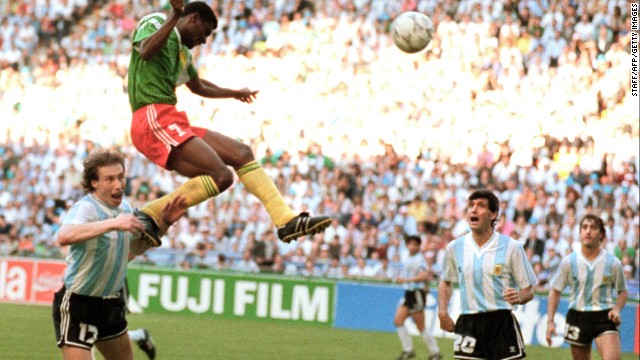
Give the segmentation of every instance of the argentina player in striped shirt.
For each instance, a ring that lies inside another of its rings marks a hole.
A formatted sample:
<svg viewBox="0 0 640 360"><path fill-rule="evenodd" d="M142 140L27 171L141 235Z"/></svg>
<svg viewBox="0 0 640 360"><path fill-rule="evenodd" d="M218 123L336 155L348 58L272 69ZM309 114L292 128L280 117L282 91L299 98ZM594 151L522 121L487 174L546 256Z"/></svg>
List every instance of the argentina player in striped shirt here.
<svg viewBox="0 0 640 360"><path fill-rule="evenodd" d="M449 243L446 248L443 271L438 293L438 314L441 328L446 331L455 333L454 348L454 357L458 359L520 359L525 357L524 344L518 323L512 312L514 305L525 304L533 298L533 287L538 283L521 244L507 236L497 233L494 229L499 211L499 199L489 190L476 190L468 198L466 216L471 232ZM458 283L461 307L461 314L455 323L449 314L448 307L452 294L452 283Z"/></svg>
<svg viewBox="0 0 640 360"><path fill-rule="evenodd" d="M442 359L438 345L434 337L425 326L424 309L426 305L426 291L428 288L428 282L431 278L427 264L423 254L420 250L421 238L415 235L407 236L406 243L408 253L402 261L402 269L401 273L395 281L400 284L405 290L403 298L401 300L394 317L394 321L403 349L398 360L403 360L410 359L415 357L411 336L404 325L406 319L411 316L431 354L427 360L437 360Z"/></svg>
<svg viewBox="0 0 640 360"><path fill-rule="evenodd" d="M92 359L91 351L94 344L105 359L133 359L133 352L127 330L127 322L125 316L125 302L123 290L130 255L139 255L152 246L139 237L144 226L133 213L133 209L124 198L125 180L125 160L123 155L115 151L101 149L89 155L84 162L82 185L87 194L73 205L67 214L57 234L57 241L62 246L69 246L62 287L54 296L52 312L57 342L64 359ZM169 226L186 213L184 197L177 197L163 208L160 234L165 233Z"/></svg>
<svg viewBox="0 0 640 360"><path fill-rule="evenodd" d="M603 219L593 214L587 214L580 221L580 233L581 249L563 258L552 280L547 312L548 318L546 340L550 346L552 342L552 335L556 334L554 319L561 293L568 285L570 289L570 302L566 320L564 339L570 344L573 359L591 359L591 351L592 343L595 338L596 348L602 359L619 359L621 355L621 344L618 326L621 322L620 312L626 302L628 296L621 261L601 247L606 235ZM613 298L614 291L617 295L617 299Z"/></svg>

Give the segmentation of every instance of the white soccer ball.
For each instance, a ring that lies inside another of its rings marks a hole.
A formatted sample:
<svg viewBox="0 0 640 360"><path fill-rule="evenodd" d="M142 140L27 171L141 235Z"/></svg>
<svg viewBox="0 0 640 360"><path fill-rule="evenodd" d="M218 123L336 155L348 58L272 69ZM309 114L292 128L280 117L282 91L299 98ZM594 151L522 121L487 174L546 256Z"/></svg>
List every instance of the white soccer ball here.
<svg viewBox="0 0 640 360"><path fill-rule="evenodd" d="M391 30L394 42L397 47L404 52L409 53L415 53L420 51L427 47L431 40L434 30L433 23L429 17L421 13L410 11L402 13L395 18L391 26Z"/></svg>

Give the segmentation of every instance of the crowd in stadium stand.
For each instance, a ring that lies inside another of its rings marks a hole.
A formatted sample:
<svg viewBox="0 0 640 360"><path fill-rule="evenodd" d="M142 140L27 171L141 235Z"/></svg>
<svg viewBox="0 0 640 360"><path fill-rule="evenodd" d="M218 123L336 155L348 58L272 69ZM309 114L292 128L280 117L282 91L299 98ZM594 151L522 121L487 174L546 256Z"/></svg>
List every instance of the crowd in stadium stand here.
<svg viewBox="0 0 640 360"><path fill-rule="evenodd" d="M314 1L303 0L257 1L209 1L221 20L218 32L193 55L201 75L223 86L261 90L253 105L226 100L203 100L178 89L178 108L187 109L193 124L206 126L248 142L293 208L333 216L333 224L322 234L287 244L278 241L264 208L238 184L219 196L192 209L165 237L163 245L135 261L163 266L259 271L338 278L394 279L404 252L404 235L419 234L423 239L422 250L436 278L446 243L468 231L463 215L467 195L474 189L487 186L502 199L497 230L523 242L544 291L561 257L579 248L577 220L588 211L602 216L607 225L606 249L621 258L628 281L637 283L639 262L639 137L637 100L630 96L629 10L627 1L530 0ZM95 146L115 147L128 156L128 196L130 203L139 205L172 190L185 179L151 164L130 145L128 134L131 114L126 95L126 71L131 44L129 38L139 18L150 11L168 11L164 1L20 0L0 3L0 255L63 257L65 249L55 246L55 232L70 203L83 194L79 184L82 160ZM399 11L423 11L433 19L436 31L427 51L407 56L394 47L389 34L390 22Z"/></svg>

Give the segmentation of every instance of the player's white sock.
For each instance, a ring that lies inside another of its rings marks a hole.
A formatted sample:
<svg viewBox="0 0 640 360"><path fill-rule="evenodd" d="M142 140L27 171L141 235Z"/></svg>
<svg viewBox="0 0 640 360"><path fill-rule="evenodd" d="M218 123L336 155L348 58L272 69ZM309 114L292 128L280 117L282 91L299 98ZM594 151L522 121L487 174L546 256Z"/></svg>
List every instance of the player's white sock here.
<svg viewBox="0 0 640 360"><path fill-rule="evenodd" d="M128 331L130 339L132 342L136 342L140 340L144 339L144 333L142 329L139 329L135 330L130 330Z"/></svg>
<svg viewBox="0 0 640 360"><path fill-rule="evenodd" d="M405 326L396 327L398 335L400 339L403 350L403 351L408 352L413 351L412 339L411 336Z"/></svg>
<svg viewBox="0 0 640 360"><path fill-rule="evenodd" d="M428 348L431 354L434 354L439 352L439 348L436 340L434 336L432 336L426 328L422 332L422 337Z"/></svg>

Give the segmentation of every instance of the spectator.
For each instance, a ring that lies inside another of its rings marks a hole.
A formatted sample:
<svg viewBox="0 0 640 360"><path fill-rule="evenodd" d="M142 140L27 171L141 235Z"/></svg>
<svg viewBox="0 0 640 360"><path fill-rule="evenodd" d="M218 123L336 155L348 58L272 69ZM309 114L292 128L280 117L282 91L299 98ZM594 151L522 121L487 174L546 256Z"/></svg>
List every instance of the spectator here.
<svg viewBox="0 0 640 360"><path fill-rule="evenodd" d="M245 250L242 254L242 258L234 262L232 269L237 271L244 272L256 273L260 271L257 263L252 259L250 250Z"/></svg>
<svg viewBox="0 0 640 360"><path fill-rule="evenodd" d="M525 250L532 249L533 255L537 255L540 259L544 256L545 250L545 245L546 245L544 240L538 236L538 231L530 231L528 236L524 244Z"/></svg>
<svg viewBox="0 0 640 360"><path fill-rule="evenodd" d="M323 275L322 269L320 267L316 266L314 259L310 257L305 260L304 265L300 272L300 275L307 277L319 277Z"/></svg>
<svg viewBox="0 0 640 360"><path fill-rule="evenodd" d="M617 244L614 249L614 254L618 259L622 261L624 257L628 257L628 259L635 259L636 249L635 247L628 247L627 242L625 239L620 239L616 242ZM630 264L630 260L628 260L629 262Z"/></svg>

